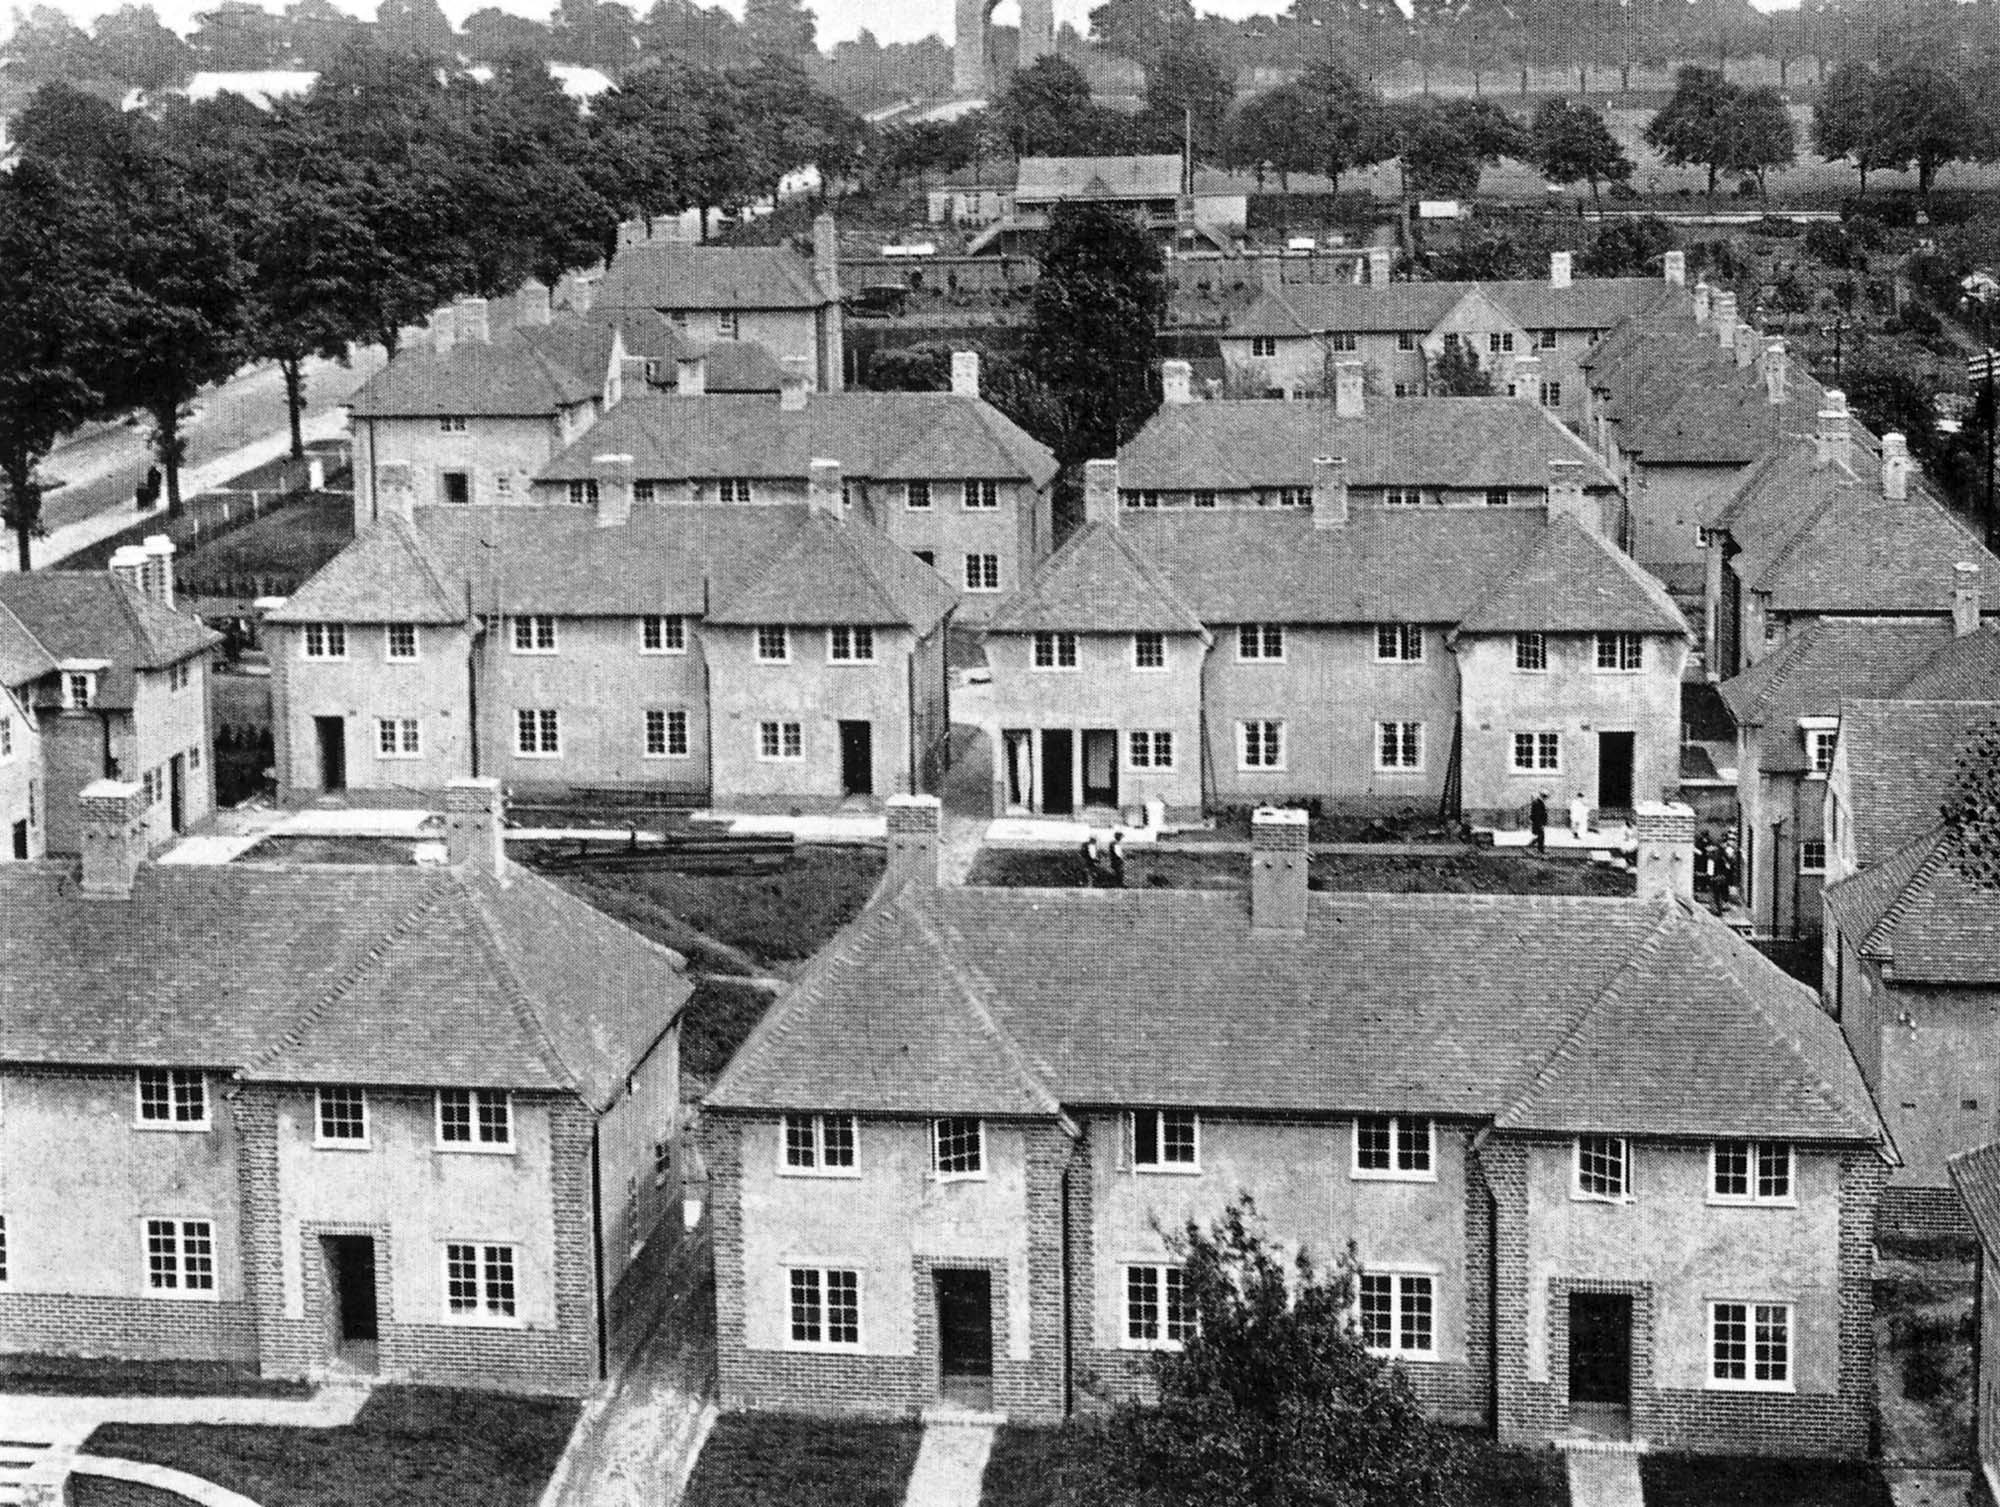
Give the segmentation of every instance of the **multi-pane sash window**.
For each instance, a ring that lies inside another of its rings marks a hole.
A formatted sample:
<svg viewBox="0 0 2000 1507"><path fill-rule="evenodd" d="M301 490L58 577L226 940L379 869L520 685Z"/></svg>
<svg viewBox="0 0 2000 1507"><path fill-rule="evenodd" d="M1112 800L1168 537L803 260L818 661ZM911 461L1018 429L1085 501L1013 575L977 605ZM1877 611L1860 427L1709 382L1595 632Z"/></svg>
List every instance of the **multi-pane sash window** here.
<svg viewBox="0 0 2000 1507"><path fill-rule="evenodd" d="M549 708L517 708L517 753L524 756L554 756L560 754L560 732L558 710Z"/></svg>
<svg viewBox="0 0 2000 1507"><path fill-rule="evenodd" d="M415 660L418 656L418 630L415 624L400 623L386 625L386 657L391 660Z"/></svg>
<svg viewBox="0 0 2000 1507"><path fill-rule="evenodd" d="M1412 352L1418 349L1420 332L1412 331L1398 331L1397 336L1397 349L1402 352Z"/></svg>
<svg viewBox="0 0 2000 1507"><path fill-rule="evenodd" d="M1831 773L1837 744L1838 728L1812 728L1807 730L1805 735L1810 775L1825 776Z"/></svg>
<svg viewBox="0 0 2000 1507"><path fill-rule="evenodd" d="M1191 501L1192 507L1204 509L1214 509L1217 505L1217 495L1214 489L1196 489L1192 494Z"/></svg>
<svg viewBox="0 0 2000 1507"><path fill-rule="evenodd" d="M1243 660L1283 660L1285 652L1285 638L1283 625L1270 623L1240 625L1238 632L1238 659Z"/></svg>
<svg viewBox="0 0 2000 1507"><path fill-rule="evenodd" d="M346 636L345 625L336 623L307 623L303 630L304 652L306 659L320 658L337 659L346 657Z"/></svg>
<svg viewBox="0 0 2000 1507"><path fill-rule="evenodd" d="M1514 646L1514 663L1517 671L1542 672L1547 670L1548 666L1546 635L1538 632L1522 632L1515 635Z"/></svg>
<svg viewBox="0 0 2000 1507"><path fill-rule="evenodd" d="M1421 662L1424 657L1424 638L1422 626L1413 624L1379 624L1376 630L1376 657L1378 661Z"/></svg>
<svg viewBox="0 0 2000 1507"><path fill-rule="evenodd" d="M1190 1111L1160 1110L1138 1110L1131 1115L1133 1165L1140 1168L1193 1171L1199 1168L1199 1128L1197 1115Z"/></svg>
<svg viewBox="0 0 2000 1507"><path fill-rule="evenodd" d="M1385 489L1384 498L1384 506L1394 508L1411 508L1420 507L1422 500L1421 490L1416 488L1392 488Z"/></svg>
<svg viewBox="0 0 2000 1507"><path fill-rule="evenodd" d="M209 1220L146 1219L145 1232L148 1289L156 1293L215 1294L215 1268L213 1230Z"/></svg>
<svg viewBox="0 0 2000 1507"><path fill-rule="evenodd" d="M1192 1295L1181 1268L1169 1265L1127 1265L1126 1270L1126 1343L1134 1347L1177 1348L1193 1337L1196 1331L1196 1314Z"/></svg>
<svg viewBox="0 0 2000 1507"><path fill-rule="evenodd" d="M11 758L13 751L12 718L0 713L0 759Z"/></svg>
<svg viewBox="0 0 2000 1507"><path fill-rule="evenodd" d="M838 663L852 663L873 662L875 658L873 628L869 626L835 626L829 628L828 655L830 661Z"/></svg>
<svg viewBox="0 0 2000 1507"><path fill-rule="evenodd" d="M648 478L633 481L632 497L634 504L652 504L656 499L656 483Z"/></svg>
<svg viewBox="0 0 2000 1507"><path fill-rule="evenodd" d="M650 757L686 757L689 753L689 733L688 712L684 709L647 709L645 713L645 756Z"/></svg>
<svg viewBox="0 0 2000 1507"><path fill-rule="evenodd" d="M4 1215L0 1215L0 1284L5 1284L8 1277L6 1220Z"/></svg>
<svg viewBox="0 0 2000 1507"><path fill-rule="evenodd" d="M1540 385L1540 402L1543 407L1560 407L1562 403L1562 387L1560 381L1542 381Z"/></svg>
<svg viewBox="0 0 2000 1507"><path fill-rule="evenodd" d="M1129 765L1135 769L1167 769L1174 767L1174 752L1173 733L1168 730L1136 730L1128 733Z"/></svg>
<svg viewBox="0 0 2000 1507"><path fill-rule="evenodd" d="M681 653L686 650L685 621L680 615L644 615L641 620L641 649L643 653L658 654Z"/></svg>
<svg viewBox="0 0 2000 1507"><path fill-rule="evenodd" d="M505 1092L491 1090L453 1089L438 1091L438 1140L445 1146L498 1150L512 1149L511 1101Z"/></svg>
<svg viewBox="0 0 2000 1507"><path fill-rule="evenodd" d="M447 433L462 433L466 431L467 423L466 416L441 416L440 421L440 431Z"/></svg>
<svg viewBox="0 0 2000 1507"><path fill-rule="evenodd" d="M759 725L759 757L766 760L787 759L799 759L803 757L802 734L802 723L797 721L761 721Z"/></svg>
<svg viewBox="0 0 2000 1507"><path fill-rule="evenodd" d="M1718 1302L1711 1305L1712 1354L1711 1359L1711 1382L1718 1386L1756 1389L1789 1390L1792 1385L1790 1366L1790 1333L1792 1312L1790 1305L1738 1302Z"/></svg>
<svg viewBox="0 0 2000 1507"><path fill-rule="evenodd" d="M790 1170L835 1173L852 1171L856 1165L856 1119L847 1115L789 1115L784 1116L785 1167Z"/></svg>
<svg viewBox="0 0 2000 1507"><path fill-rule="evenodd" d="M1512 735L1512 768L1519 772L1555 771L1560 769L1560 734L1552 731L1516 732Z"/></svg>
<svg viewBox="0 0 2000 1507"><path fill-rule="evenodd" d="M748 504L753 500L753 492L752 481L748 478L720 478L717 483L718 501L724 503Z"/></svg>
<svg viewBox="0 0 2000 1507"><path fill-rule="evenodd" d="M783 625L762 625L756 628L756 657L760 662L777 663L789 661L789 629Z"/></svg>
<svg viewBox="0 0 2000 1507"><path fill-rule="evenodd" d="M194 1070L141 1069L136 1074L138 1117L140 1123L192 1128L207 1126L209 1114L204 1073Z"/></svg>
<svg viewBox="0 0 2000 1507"><path fill-rule="evenodd" d="M1787 1142L1717 1141L1712 1148L1711 1201L1757 1204L1793 1204L1793 1149Z"/></svg>
<svg viewBox="0 0 2000 1507"><path fill-rule="evenodd" d="M1363 1273L1358 1280L1360 1326L1365 1345L1373 1352L1391 1355L1427 1355L1435 1353L1434 1280L1430 1275L1390 1273Z"/></svg>
<svg viewBox="0 0 2000 1507"><path fill-rule="evenodd" d="M1284 722L1275 720L1251 720L1240 723L1242 767L1246 769L1268 769L1275 770L1284 768Z"/></svg>
<svg viewBox="0 0 2000 1507"><path fill-rule="evenodd" d="M983 1121L970 1117L938 1118L932 1122L932 1169L939 1176L984 1176L983 1149Z"/></svg>
<svg viewBox="0 0 2000 1507"><path fill-rule="evenodd" d="M905 497L906 507L913 510L929 510L932 506L932 484L926 480L914 480L905 483Z"/></svg>
<svg viewBox="0 0 2000 1507"><path fill-rule="evenodd" d="M1328 337L1329 346L1332 351L1339 353L1351 353L1357 351L1357 331L1330 331Z"/></svg>
<svg viewBox="0 0 2000 1507"><path fill-rule="evenodd" d="M415 757L420 755L420 721L415 718L378 718L378 755L387 758Z"/></svg>
<svg viewBox="0 0 2000 1507"><path fill-rule="evenodd" d="M852 1270L804 1268L789 1269L790 1337L793 1344L859 1347L859 1273Z"/></svg>
<svg viewBox="0 0 2000 1507"><path fill-rule="evenodd" d="M1281 508L1290 508L1305 509L1311 506L1311 489L1306 487L1280 487L1276 495L1276 505Z"/></svg>
<svg viewBox="0 0 2000 1507"><path fill-rule="evenodd" d="M515 1249L511 1245L452 1242L446 1245L446 1285L447 1313L450 1318L465 1321L503 1321L515 1318L517 1310Z"/></svg>
<svg viewBox="0 0 2000 1507"><path fill-rule="evenodd" d="M595 507L599 500L598 482L594 479L580 479L569 481L567 489L568 500L571 505Z"/></svg>
<svg viewBox="0 0 2000 1507"><path fill-rule="evenodd" d="M1143 631L1133 634L1133 660L1135 669L1166 669L1164 633Z"/></svg>
<svg viewBox="0 0 2000 1507"><path fill-rule="evenodd" d="M1635 632L1597 633L1595 662L1597 670L1627 672L1638 671L1643 668L1642 636Z"/></svg>
<svg viewBox="0 0 2000 1507"><path fill-rule="evenodd" d="M361 1145L368 1141L368 1118L365 1092L357 1087L335 1086L318 1088L316 1108L316 1139L320 1144Z"/></svg>
<svg viewBox="0 0 2000 1507"><path fill-rule="evenodd" d="M1073 632L1061 631L1038 631L1033 636L1032 664L1035 669L1074 669L1078 667L1077 635Z"/></svg>
<svg viewBox="0 0 2000 1507"><path fill-rule="evenodd" d="M1485 489L1485 505L1491 507L1506 507L1510 505L1511 499L1509 491L1506 487L1495 487Z"/></svg>
<svg viewBox="0 0 2000 1507"><path fill-rule="evenodd" d="M718 311L717 318L717 333L720 338L732 340L739 338L740 329L738 312L734 310Z"/></svg>
<svg viewBox="0 0 2000 1507"><path fill-rule="evenodd" d="M1579 1137L1575 1144L1575 1192L1581 1198L1623 1201L1629 1194L1629 1149L1624 1139L1609 1137Z"/></svg>
<svg viewBox="0 0 2000 1507"><path fill-rule="evenodd" d="M999 555L991 553L975 553L964 556L964 577L966 589L977 591L996 591L1000 589Z"/></svg>
<svg viewBox="0 0 2000 1507"><path fill-rule="evenodd" d="M1423 765L1423 724L1413 721L1386 721L1377 723L1377 768L1381 770L1420 770Z"/></svg>
<svg viewBox="0 0 2000 1507"><path fill-rule="evenodd" d="M1488 349L1490 354L1513 353L1515 344L1513 331L1489 333Z"/></svg>
<svg viewBox="0 0 2000 1507"><path fill-rule="evenodd" d="M1536 344L1539 349L1553 350L1557 348L1558 331L1554 328L1545 328L1538 332Z"/></svg>
<svg viewBox="0 0 2000 1507"><path fill-rule="evenodd" d="M990 479L972 479L964 482L964 504L966 508L976 510L993 510L998 508L998 482Z"/></svg>
<svg viewBox="0 0 2000 1507"><path fill-rule="evenodd" d="M1427 1118L1395 1116L1360 1116L1354 1123L1353 1175L1362 1178L1428 1180L1435 1176L1435 1142L1433 1122Z"/></svg>
<svg viewBox="0 0 2000 1507"><path fill-rule="evenodd" d="M74 710L88 710L94 702L95 675L90 673L68 673L62 678L65 689L64 706Z"/></svg>
<svg viewBox="0 0 2000 1507"><path fill-rule="evenodd" d="M1161 505L1161 493L1156 489L1125 489L1120 492L1121 505L1127 509L1158 509Z"/></svg>
<svg viewBox="0 0 2000 1507"><path fill-rule="evenodd" d="M556 620L552 615L537 614L514 617L512 648L516 653L555 653L557 648Z"/></svg>
<svg viewBox="0 0 2000 1507"><path fill-rule="evenodd" d="M1271 357L1277 354L1277 338L1273 336L1252 336L1252 357Z"/></svg>

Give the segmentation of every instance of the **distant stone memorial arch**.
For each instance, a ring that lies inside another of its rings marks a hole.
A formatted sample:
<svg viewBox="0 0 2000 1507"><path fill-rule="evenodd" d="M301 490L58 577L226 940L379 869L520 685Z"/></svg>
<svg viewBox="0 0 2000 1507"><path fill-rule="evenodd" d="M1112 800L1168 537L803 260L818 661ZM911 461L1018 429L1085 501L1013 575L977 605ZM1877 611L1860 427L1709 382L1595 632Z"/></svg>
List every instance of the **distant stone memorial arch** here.
<svg viewBox="0 0 2000 1507"><path fill-rule="evenodd" d="M956 0L956 15L954 61L954 91L961 97L985 95L994 83L988 77L988 45L989 19L999 0ZM1018 65L1026 68L1039 58L1054 51L1053 0L1020 0L1021 20Z"/></svg>

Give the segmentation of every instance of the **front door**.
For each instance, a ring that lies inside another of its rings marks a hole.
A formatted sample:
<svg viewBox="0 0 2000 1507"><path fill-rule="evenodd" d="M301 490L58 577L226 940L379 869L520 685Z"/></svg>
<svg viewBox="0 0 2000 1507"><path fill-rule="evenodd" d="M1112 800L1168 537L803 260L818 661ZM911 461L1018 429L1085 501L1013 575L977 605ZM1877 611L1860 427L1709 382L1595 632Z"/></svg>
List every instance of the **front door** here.
<svg viewBox="0 0 2000 1507"><path fill-rule="evenodd" d="M333 1298L336 1353L342 1364L373 1372L377 1363L378 1320L375 1245L373 1237L348 1235L324 1237L322 1243Z"/></svg>
<svg viewBox="0 0 2000 1507"><path fill-rule="evenodd" d="M1075 810L1073 782L1074 777L1072 732L1068 729L1043 729L1042 734L1042 756L1041 765L1042 789L1041 812L1051 815L1068 815Z"/></svg>
<svg viewBox="0 0 2000 1507"><path fill-rule="evenodd" d="M867 721L842 720L839 724L843 793L849 796L868 796L873 794L872 741L872 724Z"/></svg>
<svg viewBox="0 0 2000 1507"><path fill-rule="evenodd" d="M990 1273L982 1270L941 1270L934 1272L939 1342L941 1392L953 1400L981 1407L991 1406L992 1330Z"/></svg>
<svg viewBox="0 0 2000 1507"><path fill-rule="evenodd" d="M345 762L345 739L344 718L336 716L320 716L314 718L319 755L321 788L330 793L346 789Z"/></svg>
<svg viewBox="0 0 2000 1507"><path fill-rule="evenodd" d="M1626 811L1631 809L1633 802L1635 735L1632 731L1600 732L1598 736L1599 787L1597 805L1599 811Z"/></svg>
<svg viewBox="0 0 2000 1507"><path fill-rule="evenodd" d="M20 820L12 823L12 857L17 860L26 860L29 856L29 829L26 820Z"/></svg>
<svg viewBox="0 0 2000 1507"><path fill-rule="evenodd" d="M172 831L177 834L184 832L186 782L185 755L176 754L169 760L169 788L170 822Z"/></svg>
<svg viewBox="0 0 2000 1507"><path fill-rule="evenodd" d="M1574 1293L1569 1296L1569 1388L1571 1405L1629 1407L1630 1399L1632 1298L1625 1294Z"/></svg>
<svg viewBox="0 0 2000 1507"><path fill-rule="evenodd" d="M1118 785L1118 733L1114 730L1088 730L1083 734L1084 774L1084 797L1086 805L1117 807L1119 798Z"/></svg>

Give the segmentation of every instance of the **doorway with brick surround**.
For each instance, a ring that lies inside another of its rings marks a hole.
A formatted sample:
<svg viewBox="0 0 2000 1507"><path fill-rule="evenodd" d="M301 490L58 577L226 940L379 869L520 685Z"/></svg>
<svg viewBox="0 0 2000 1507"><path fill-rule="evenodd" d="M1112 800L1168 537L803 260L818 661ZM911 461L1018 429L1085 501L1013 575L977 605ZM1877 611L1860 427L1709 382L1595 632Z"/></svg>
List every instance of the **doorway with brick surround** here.
<svg viewBox="0 0 2000 1507"><path fill-rule="evenodd" d="M1628 1293L1573 1292L1568 1295L1568 1371L1571 1429L1599 1438L1629 1438L1630 1427L1633 1299Z"/></svg>
<svg viewBox="0 0 2000 1507"><path fill-rule="evenodd" d="M976 1411L989 1411L993 1403L993 1344L991 1274L984 1270L939 1268L933 1271L939 1345L940 1397L947 1402Z"/></svg>
<svg viewBox="0 0 2000 1507"><path fill-rule="evenodd" d="M364 1235L321 1236L321 1246L333 1302L334 1363L341 1370L369 1373L377 1371L379 1327L375 1239Z"/></svg>

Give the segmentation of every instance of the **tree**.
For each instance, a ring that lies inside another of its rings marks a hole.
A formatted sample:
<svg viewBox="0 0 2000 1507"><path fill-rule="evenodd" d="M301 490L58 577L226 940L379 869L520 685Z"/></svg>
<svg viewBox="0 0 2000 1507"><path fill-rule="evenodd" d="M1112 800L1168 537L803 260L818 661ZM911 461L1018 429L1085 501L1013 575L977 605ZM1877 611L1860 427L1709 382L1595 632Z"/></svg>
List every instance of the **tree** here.
<svg viewBox="0 0 2000 1507"><path fill-rule="evenodd" d="M1281 193L1289 194L1289 176L1294 172L1309 172L1320 163L1315 149L1316 106L1313 98L1295 84L1285 84L1247 100L1231 119L1225 140L1225 159L1232 168L1248 168L1257 173L1260 185L1267 170L1278 175Z"/></svg>
<svg viewBox="0 0 2000 1507"><path fill-rule="evenodd" d="M37 82L61 80L80 82L99 76L100 66L92 39L61 11L49 5L36 5L24 16L16 10L13 30L0 55L28 78Z"/></svg>
<svg viewBox="0 0 2000 1507"><path fill-rule="evenodd" d="M1233 85L1209 50L1190 32L1174 36L1146 65L1146 108L1162 128L1161 134L1179 142L1185 121L1191 123L1196 154L1213 159L1221 144L1223 122L1234 94Z"/></svg>
<svg viewBox="0 0 2000 1507"><path fill-rule="evenodd" d="M1646 215L1633 219L1616 221L1602 225L1591 245L1578 260L1578 271L1593 277L1658 276L1664 254L1678 244L1672 227L1657 215Z"/></svg>
<svg viewBox="0 0 2000 1507"><path fill-rule="evenodd" d="M1567 184L1581 179L1588 182L1594 207L1599 204L1599 181L1622 182L1629 180L1635 167L1596 110L1558 98L1549 98L1538 108L1530 130L1537 164L1548 181Z"/></svg>
<svg viewBox="0 0 2000 1507"><path fill-rule="evenodd" d="M1391 121L1377 93L1339 63L1324 60L1309 67L1297 84L1311 105L1312 115L1309 138L1316 166L1330 178L1333 192L1338 193L1340 177L1347 171L1372 165L1394 154L1395 144Z"/></svg>
<svg viewBox="0 0 2000 1507"><path fill-rule="evenodd" d="M1914 164L1918 174L1920 194L1928 198L1938 167L1973 154L1979 122L1968 97L1953 75L1916 58L1907 58L1891 67L1879 82L1878 117L1882 123L1882 154L1885 162Z"/></svg>
<svg viewBox="0 0 2000 1507"><path fill-rule="evenodd" d="M1790 165L1796 158L1796 132L1782 96L1772 87L1760 86L1737 90L1724 111L1718 126L1721 132L1719 166L1727 172L1755 177L1761 198L1767 201L1766 174L1770 168Z"/></svg>
<svg viewBox="0 0 2000 1507"><path fill-rule="evenodd" d="M1885 129L1886 111L1880 98L1880 81L1872 65L1857 60L1839 63L1823 86L1813 114L1812 137L1815 151L1829 162L1851 157L1859 171L1861 192L1865 195L1869 172L1899 165L1889 157Z"/></svg>
<svg viewBox="0 0 2000 1507"><path fill-rule="evenodd" d="M470 57L489 63L506 54L531 55L546 59L552 57L554 40L548 27L489 5L468 15L461 28L461 42Z"/></svg>
<svg viewBox="0 0 2000 1507"><path fill-rule="evenodd" d="M1688 64L1677 69L1675 89L1668 102L1646 126L1643 138L1674 166L1702 165L1707 169L1707 193L1712 196L1728 150L1723 121L1738 92L1718 71Z"/></svg>
<svg viewBox="0 0 2000 1507"><path fill-rule="evenodd" d="M1491 374L1481 365L1477 353L1463 340L1446 340L1442 353L1431 363L1429 389L1433 395L1479 397L1492 396L1495 390Z"/></svg>
<svg viewBox="0 0 2000 1507"><path fill-rule="evenodd" d="M394 51L425 58L449 58L455 55L457 39L437 0L380 0L375 17L375 38L379 44Z"/></svg>
<svg viewBox="0 0 2000 1507"><path fill-rule="evenodd" d="M1016 72L991 108L1011 153L1017 157L1032 155L1074 155L1086 153L1097 126L1088 81L1074 63L1050 53Z"/></svg>
<svg viewBox="0 0 2000 1507"><path fill-rule="evenodd" d="M213 71L258 70L284 68L291 62L290 40L284 19L269 12L253 0L223 0L216 9L196 15L196 28L187 40L200 68Z"/></svg>
<svg viewBox="0 0 2000 1507"><path fill-rule="evenodd" d="M1488 99L1455 99L1414 105L1403 109L1399 133L1402 166L1411 192L1422 198L1467 198L1476 194L1482 169L1504 157L1523 158L1534 149L1526 131L1512 115Z"/></svg>
<svg viewBox="0 0 2000 1507"><path fill-rule="evenodd" d="M1117 1507L1170 1503L1258 1503L1265 1507L1439 1507L1465 1500L1472 1484L1466 1449L1425 1412L1404 1369L1372 1353L1358 1318L1360 1269L1351 1243L1328 1267L1303 1248L1289 1263L1266 1233L1247 1194L1205 1229L1192 1221L1173 1238L1181 1288L1162 1294L1161 1325L1182 1325L1179 1348L1155 1354L1158 1406L1125 1404L1103 1428L1100 1447L1079 1461L1089 1479L1084 1499Z"/></svg>
<svg viewBox="0 0 2000 1507"><path fill-rule="evenodd" d="M318 72L331 66L345 47L360 39L367 24L339 9L328 0L293 0L283 12L293 58L298 67Z"/></svg>
<svg viewBox="0 0 2000 1507"><path fill-rule="evenodd" d="M1191 0L1108 0L1088 11L1088 22L1091 38L1110 53L1143 63L1155 57L1176 33L1193 28L1197 17Z"/></svg>
<svg viewBox="0 0 2000 1507"><path fill-rule="evenodd" d="M1953 864L1967 881L1985 890L2000 890L2000 721L1979 730L1958 753L1955 775L1940 809L1950 846Z"/></svg>
<svg viewBox="0 0 2000 1507"><path fill-rule="evenodd" d="M773 55L796 59L816 54L816 22L813 13L799 0L746 0L743 27L747 43L760 56Z"/></svg>
<svg viewBox="0 0 2000 1507"><path fill-rule="evenodd" d="M628 8L615 0L560 0L537 55L614 72L630 66L639 52L638 20Z"/></svg>
<svg viewBox="0 0 2000 1507"><path fill-rule="evenodd" d="M116 11L99 17L94 27L94 48L103 75L144 91L157 91L183 83L194 70L194 54L180 36L162 24L150 4L124 4Z"/></svg>

